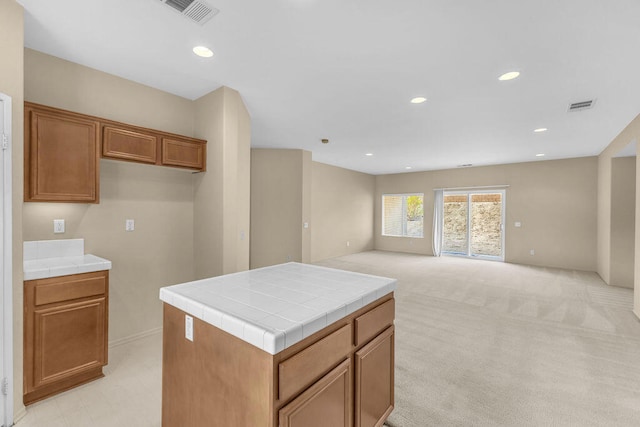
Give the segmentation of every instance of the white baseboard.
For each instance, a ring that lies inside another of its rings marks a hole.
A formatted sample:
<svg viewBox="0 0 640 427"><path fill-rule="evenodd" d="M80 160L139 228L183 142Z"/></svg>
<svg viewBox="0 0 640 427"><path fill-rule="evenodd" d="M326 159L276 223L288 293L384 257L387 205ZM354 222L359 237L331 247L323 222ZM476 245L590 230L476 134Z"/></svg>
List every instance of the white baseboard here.
<svg viewBox="0 0 640 427"><path fill-rule="evenodd" d="M157 334L162 332L162 327L158 327L150 330L139 333L126 337L114 340L108 342L108 347L111 348L126 344L143 338Z"/></svg>

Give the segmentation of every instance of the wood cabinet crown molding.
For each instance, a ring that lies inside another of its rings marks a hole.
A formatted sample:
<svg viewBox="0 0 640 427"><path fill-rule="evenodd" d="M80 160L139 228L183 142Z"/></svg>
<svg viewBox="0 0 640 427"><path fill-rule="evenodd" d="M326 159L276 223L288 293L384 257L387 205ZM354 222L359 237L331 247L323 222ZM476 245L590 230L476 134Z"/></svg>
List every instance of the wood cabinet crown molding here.
<svg viewBox="0 0 640 427"><path fill-rule="evenodd" d="M99 159L103 158L172 167L201 172L206 171L206 140L199 139L142 127L25 101L24 115L24 201L29 202L54 202L99 203Z"/></svg>

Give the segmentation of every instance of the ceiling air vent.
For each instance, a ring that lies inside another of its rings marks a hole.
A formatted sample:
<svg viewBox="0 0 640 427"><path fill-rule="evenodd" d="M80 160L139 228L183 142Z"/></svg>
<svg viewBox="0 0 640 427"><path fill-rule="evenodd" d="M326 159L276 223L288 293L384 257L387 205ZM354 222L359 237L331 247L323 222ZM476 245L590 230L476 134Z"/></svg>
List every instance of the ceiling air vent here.
<svg viewBox="0 0 640 427"><path fill-rule="evenodd" d="M569 112L580 111L592 108L593 107L595 103L595 99L591 100L573 103L569 106L568 110Z"/></svg>
<svg viewBox="0 0 640 427"><path fill-rule="evenodd" d="M185 17L201 25L205 24L209 20L219 12L219 10L199 0L159 0L169 6L174 10L178 12Z"/></svg>

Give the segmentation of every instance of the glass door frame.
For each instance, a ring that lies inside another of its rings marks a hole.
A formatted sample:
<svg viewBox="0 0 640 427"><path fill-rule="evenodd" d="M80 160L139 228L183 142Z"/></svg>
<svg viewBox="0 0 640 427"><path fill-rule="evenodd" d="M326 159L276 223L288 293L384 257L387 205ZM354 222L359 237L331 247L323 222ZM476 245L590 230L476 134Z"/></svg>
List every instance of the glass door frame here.
<svg viewBox="0 0 640 427"><path fill-rule="evenodd" d="M449 252L444 249L444 231L443 229L441 246L443 255L463 257L475 259L480 259L498 261L504 261L505 257L505 231L506 209L506 189L478 188L477 189L455 190L443 190L443 198L449 195L467 195L467 253L465 254L454 252ZM501 236L501 252L500 256L486 255L473 255L471 252L471 224L472 206L471 197L475 194L501 194L501 222L500 226ZM444 202L441 215L444 222Z"/></svg>

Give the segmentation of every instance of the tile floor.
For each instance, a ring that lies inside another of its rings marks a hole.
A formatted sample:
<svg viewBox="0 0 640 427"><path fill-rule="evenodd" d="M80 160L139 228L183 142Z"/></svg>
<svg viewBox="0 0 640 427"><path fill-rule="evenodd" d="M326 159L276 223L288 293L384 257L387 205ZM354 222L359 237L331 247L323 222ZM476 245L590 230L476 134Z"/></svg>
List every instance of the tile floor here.
<svg viewBox="0 0 640 427"><path fill-rule="evenodd" d="M16 427L113 427L117 426L156 427L161 426L161 354L162 333L158 332L150 336L109 349L109 364L104 369L105 377L30 406L27 409L27 415L16 423Z"/></svg>

